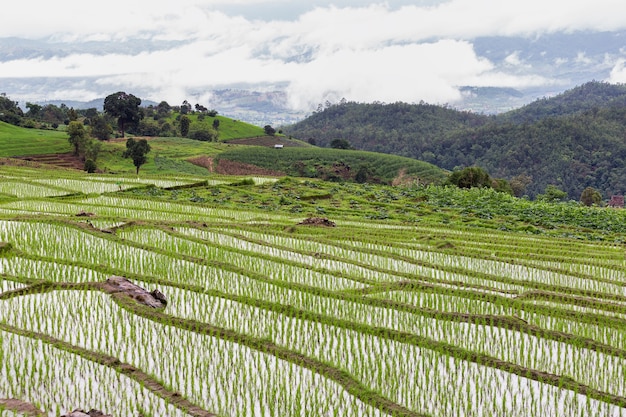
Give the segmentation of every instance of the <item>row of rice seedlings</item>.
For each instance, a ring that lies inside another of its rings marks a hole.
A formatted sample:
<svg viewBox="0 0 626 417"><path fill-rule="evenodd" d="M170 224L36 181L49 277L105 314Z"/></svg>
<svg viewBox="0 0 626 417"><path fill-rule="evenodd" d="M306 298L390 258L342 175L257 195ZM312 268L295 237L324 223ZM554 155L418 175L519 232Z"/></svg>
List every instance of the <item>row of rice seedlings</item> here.
<svg viewBox="0 0 626 417"><path fill-rule="evenodd" d="M498 315L519 317L531 324L547 330L566 333L594 340L600 343L621 349L626 349L626 326L618 328L604 324L598 318L600 324L594 324L571 318L554 317L547 313L545 309L540 312L531 307L535 305L554 307L562 311L569 311L577 313L589 313L609 318L614 317L626 319L626 315L607 310L596 309L568 304L564 302L554 302L539 300L529 300L509 302L500 298L499 302L486 301L470 294L466 296L461 296L439 293L437 287L434 287L432 292L416 291L388 291L367 295L372 298L391 300L416 307L445 312L457 312L461 313Z"/></svg>
<svg viewBox="0 0 626 417"><path fill-rule="evenodd" d="M504 412L508 415L561 415L562 409L532 409L532 404L555 404L559 402L552 397L558 389L541 389L538 397L532 397L538 392L519 392L517 385L522 378L466 362L458 358L448 358L438 353L319 322L315 322L284 316L279 313L224 299L195 294L188 291L170 289L173 302L166 309L168 314L203 321L258 337L268 338L275 343L330 363L357 376L361 381L411 409L442 415L500 415ZM498 410L493 408L493 393L485 391L484 386L493 386L489 378L509 380L514 389L509 392L510 386L504 389L513 402ZM570 405L575 408L564 413L574 415L580 413L579 406L586 412L590 411L586 406L587 400L577 401L571 392ZM494 336L501 329L490 329L490 335ZM523 353L531 356L536 353L531 349ZM446 364L451 362L455 363L448 368ZM529 385L539 384L527 381ZM526 409L530 401L531 409ZM521 406L518 410L514 404ZM593 358L585 358L593 362Z"/></svg>
<svg viewBox="0 0 626 417"><path fill-rule="evenodd" d="M60 291L46 294L25 296L3 301L0 305L2 320L14 326L47 334L90 350L116 357L155 376L176 391L203 408L223 415L258 416L339 415L344 416L381 415L378 411L346 393L345 389L333 381L286 361L233 342L199 334L145 319L119 308L108 295L83 291Z"/></svg>
<svg viewBox="0 0 626 417"><path fill-rule="evenodd" d="M62 260L66 262L77 262L97 268L98 265L105 265L110 268L153 277L158 277L175 282L191 285L198 285L207 288L222 288L233 291L238 287L248 285L252 279L232 272L208 266L130 246L107 239L94 236L86 232L71 227L54 224L48 224L24 222L0 222L0 240L16 242L15 247L29 254Z"/></svg>
<svg viewBox="0 0 626 417"><path fill-rule="evenodd" d="M504 302L488 302L471 296L463 297L434 292L408 291L389 291L391 292L376 293L369 295L369 297L396 301L420 308L426 308L446 312L500 315L518 317L532 325L552 331L565 333L593 340L602 344L621 349L626 349L626 326L616 327L615 324L609 325L603 323L601 317L618 317L626 319L623 314L617 314L611 311L574 306L563 303L543 303L532 300L519 301L511 299L512 303ZM568 311L580 314L589 313L597 315L594 320L597 324L574 318L555 317L544 309L537 311L532 307L536 305L545 305L557 308L561 311Z"/></svg>
<svg viewBox="0 0 626 417"><path fill-rule="evenodd" d="M202 178L195 178L173 179L169 176L165 178L161 179L151 177L149 178L134 178L110 176L87 176L86 180L101 182L106 183L123 184L124 188L135 187L138 185L153 185L160 188L167 188L187 185L204 181Z"/></svg>
<svg viewBox="0 0 626 417"><path fill-rule="evenodd" d="M425 262L431 265L438 265L447 269L460 269L495 276L556 286L564 286L585 291L604 292L612 294L626 295L626 288L623 284L598 281L594 279L579 277L542 269L495 260L472 258L466 256L446 254L447 253L421 251L383 245L350 241L351 245L359 248L394 254L421 262ZM405 261L390 259L384 263L401 272L409 272L415 265ZM369 260L370 264L379 265L381 256L364 254L364 258ZM624 281L623 272L616 276L612 276L611 279Z"/></svg>
<svg viewBox="0 0 626 417"><path fill-rule="evenodd" d="M285 249L271 239L273 235L266 235L265 244L253 242L226 234L206 230L184 227L177 228L177 232L187 236L204 240L213 244L250 251L265 255L297 262L304 265L320 267L332 271L347 272L351 275L374 282L392 282L407 279L392 273L399 272L416 276L423 276L439 281L462 281L478 285L493 284L493 288L508 290L516 287L506 283L494 283L488 280L455 274L439 269L431 268L383 257L355 251L347 251L334 247L319 244L315 246L321 251L313 255L297 252L300 248L294 245L294 250ZM345 260L328 259L324 256L329 254ZM403 268L396 267L400 263L404 263ZM362 265L369 265L376 268L370 268ZM383 271L388 268L389 272Z"/></svg>
<svg viewBox="0 0 626 417"><path fill-rule="evenodd" d="M79 262L93 267L60 267L53 262L12 258L0 259L0 272L24 277L43 276L50 280L78 282L103 280L107 277L101 273L95 273L93 269L98 269L98 265L106 265L111 268L136 274L147 275L177 282L214 288L235 289L242 285L247 285L252 279L236 273L182 259L174 254L170 256L131 246L96 236L72 227L53 224L41 224L25 222L0 222L0 239L17 242L16 248L33 255L62 260L66 262ZM289 265L271 264L279 269L274 270L253 257L247 258L238 254L234 254L214 248L214 259L220 262L234 262L239 268L247 267L254 271L271 272L270 278L336 290L362 288L364 284L345 278L305 270ZM209 256L208 252L194 255Z"/></svg>
<svg viewBox="0 0 626 417"><path fill-rule="evenodd" d="M555 317L545 314L521 313L522 316L529 324L553 331L562 332L596 341L600 343L620 349L626 350L626 326L605 325L601 320L597 324L585 322L572 318Z"/></svg>
<svg viewBox="0 0 626 417"><path fill-rule="evenodd" d="M140 186L151 185L162 188L174 187L191 184L202 180L198 179L190 180L155 179L147 178L104 177L94 177L90 176L75 179L71 178L43 179L33 179L33 181L48 185L69 189L75 192L81 192L87 194L91 194L95 193L99 194L124 190Z"/></svg>
<svg viewBox="0 0 626 417"><path fill-rule="evenodd" d="M182 218L176 218L170 220L194 220L209 221L214 218L219 221L234 220L240 222L259 220L271 221L273 223L279 223L283 221L293 222L294 217L277 213L267 213L267 212L226 209L190 203L172 202L160 200L152 200L130 196L121 196L104 195L83 200L83 203L112 208L117 208L134 209L155 211L169 213L168 215L174 215L183 214Z"/></svg>
<svg viewBox="0 0 626 417"><path fill-rule="evenodd" d="M250 250L270 252L274 254L286 251L275 247L287 246L299 250L311 251L318 250L323 254L328 254L343 259L348 259L360 265L352 264L348 266L345 262L328 260L324 265L321 260L316 263L327 267L334 262L338 262L343 268L347 268L353 273L357 271L369 271L368 275L364 275L367 279L374 280L379 277L378 281L395 281L393 273L398 273L416 280L426 280L426 282L449 283L464 283L476 287L491 288L496 291L511 292L524 292L531 289L523 285L525 280L517 280L510 282L490 279L487 272L468 269L475 275L467 275L460 272L452 272L448 269L460 269L451 255L439 256L444 254L433 252L424 252L423 259L415 258L417 262L413 263L403 259L369 253L364 251L352 250L332 245L308 240L291 238L277 235L242 232L253 237L262 238L263 245L234 237L230 235L190 228L179 228L179 232L191 236L233 247L245 246ZM428 262L431 266L423 266L421 262ZM512 280L514 276L510 273L508 278ZM302 259L308 255L301 255ZM369 265L368 269L362 265Z"/></svg>
<svg viewBox="0 0 626 417"><path fill-rule="evenodd" d="M49 417L57 417L78 408L87 409L96 408L117 416L160 415L183 417L188 415L147 390L139 383L112 369L87 360L78 355L52 346L41 341L0 330L0 398L16 398L38 405Z"/></svg>
<svg viewBox="0 0 626 417"><path fill-rule="evenodd" d="M18 289L23 288L27 285L18 281L10 279L9 277L3 276L5 277L0 276L0 294L7 291L12 291Z"/></svg>
<svg viewBox="0 0 626 417"><path fill-rule="evenodd" d="M55 179L33 179L33 181L46 185L61 187L65 189L72 190L72 192L78 192L86 194L99 194L109 192L113 192L138 186L134 183L118 182L119 183L111 182L96 181L86 178L77 179L63 178L57 178Z"/></svg>
<svg viewBox="0 0 626 417"><path fill-rule="evenodd" d="M172 221L206 221L210 219L218 219L222 221L252 222L256 221L267 222L278 222L282 221L289 223L295 222L292 217L277 215L273 213L217 208L190 204L172 203L156 200L138 199L130 197L115 197L104 195L97 197L83 199L79 201L50 201L42 200L12 201L0 205L0 212L11 215L20 214L54 214L71 216L81 211L92 212L101 217L110 217L120 219L130 219L154 221L161 221L165 219Z"/></svg>
<svg viewBox="0 0 626 417"><path fill-rule="evenodd" d="M109 276L96 270L76 265L71 265L59 263L51 261L27 258L19 256L13 256L8 258L0 258L0 274L5 274L32 280L43 280L53 282L68 282L77 283L86 282L103 281Z"/></svg>
<svg viewBox="0 0 626 417"><path fill-rule="evenodd" d="M549 268L557 268L566 273L584 275L595 277L605 280L619 281L626 282L626 276L623 271L626 265L622 262L618 265L614 263L611 267L603 266L585 262L585 258L578 258L577 262L572 261L560 262L538 261L534 260L530 262L538 267Z"/></svg>
<svg viewBox="0 0 626 417"><path fill-rule="evenodd" d="M447 342L466 349L486 354L508 362L512 362L528 368L559 375L567 375L599 390L620 395L626 395L626 361L622 359L569 344L552 340L547 340L520 332L484 324L472 324L427 317L422 317L399 311L379 311L377 315L373 308L362 308L361 317L367 317L368 323L378 328L385 327L408 332L439 341ZM280 324L275 321L276 313L268 312L263 313L275 318L260 317L258 308L180 290L172 290L176 294L183 294L183 299L177 301L168 313L182 309L195 320L200 320L204 317L211 317L216 325L226 327L234 326L241 331L243 324L234 322L245 321L247 325L268 330ZM348 321L365 321L355 312L351 312ZM604 364L601 368L587 369L587 364ZM336 308L331 310L334 317L341 317L342 313ZM358 305L352 304L352 309L360 309ZM246 315L246 309L255 311Z"/></svg>
<svg viewBox="0 0 626 417"><path fill-rule="evenodd" d="M32 184L28 182L7 180L4 177L0 182L0 193L10 195L19 198L40 198L50 196L58 196L70 193L72 191L48 187L45 186Z"/></svg>
<svg viewBox="0 0 626 417"><path fill-rule="evenodd" d="M546 300L529 300L528 302L534 305L538 305L570 310L576 312L592 314L600 315L604 315L608 317L612 317L621 319L625 320L625 326L626 324L626 313L621 313L619 312L596 308L569 304L565 303Z"/></svg>
<svg viewBox="0 0 626 417"><path fill-rule="evenodd" d="M171 281L194 285L200 285L208 288L221 289L226 292L236 294L243 288L256 288L255 281L243 275L209 267L139 249L117 244L106 239L97 238L72 228L47 225L35 225L31 223L9 223L22 225L16 232L21 239L32 242L31 247L32 251L36 252L41 249L41 241L45 238L55 238L55 241L45 246L52 246L52 252L44 251L39 253L45 256L52 256L77 261L89 260L91 264L97 265L104 264L124 271L136 272L157 277L162 277ZM574 333L610 344L615 346L614 341L606 341L606 332L600 329L590 332L589 326L580 327L574 326L585 330L581 333ZM34 235L23 228L29 228L36 230L42 227L48 228ZM551 321L542 319L541 323L536 323L543 327L545 322L552 325ZM13 275L25 275L25 272L13 271ZM274 292L277 287L260 285L264 288L270 288ZM530 320L532 316L524 315L525 320ZM78 254L83 246L84 255ZM74 272L70 273L69 277L75 276ZM66 230L65 236L61 231ZM10 240L5 236L3 240Z"/></svg>
<svg viewBox="0 0 626 417"><path fill-rule="evenodd" d="M487 315L501 315L510 316L519 314L518 309L507 305L490 302L475 297L454 295L438 292L437 293L436 286L433 292L417 291L386 291L369 295L369 297L390 300L413 306L422 309L427 309L445 312L452 312Z"/></svg>
<svg viewBox="0 0 626 417"><path fill-rule="evenodd" d="M278 261L265 259L226 249L219 245L204 244L173 236L161 230L146 228L132 228L118 231L117 235L124 239L147 245L180 255L185 255L207 260L214 260L231 264L252 272L263 275L271 279L302 284L334 290L352 289L365 287L365 285L350 279L303 268L286 262L285 257Z"/></svg>

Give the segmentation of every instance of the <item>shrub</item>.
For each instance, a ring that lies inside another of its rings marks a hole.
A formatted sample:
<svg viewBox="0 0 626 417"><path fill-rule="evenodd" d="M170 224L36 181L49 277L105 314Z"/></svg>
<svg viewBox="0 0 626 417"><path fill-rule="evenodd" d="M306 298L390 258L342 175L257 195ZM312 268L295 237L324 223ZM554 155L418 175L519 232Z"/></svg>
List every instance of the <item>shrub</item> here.
<svg viewBox="0 0 626 417"><path fill-rule="evenodd" d="M97 168L96 163L91 159L87 159L85 162L84 166L84 170L89 173L93 173L96 172Z"/></svg>

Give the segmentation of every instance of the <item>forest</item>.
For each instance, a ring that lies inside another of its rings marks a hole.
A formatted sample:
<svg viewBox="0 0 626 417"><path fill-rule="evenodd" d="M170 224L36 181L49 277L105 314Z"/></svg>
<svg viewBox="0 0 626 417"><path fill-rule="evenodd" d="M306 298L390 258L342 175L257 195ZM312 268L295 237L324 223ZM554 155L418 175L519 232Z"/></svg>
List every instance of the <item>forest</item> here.
<svg viewBox="0 0 626 417"><path fill-rule="evenodd" d="M564 92L552 98L543 98L521 108L497 115L483 115L430 104L384 103L364 104L344 101L338 104L329 104L301 122L282 128L285 133L320 146L329 146L333 140L342 139L347 141L356 149L401 155L427 161L449 171L476 165L488 171L491 176L511 180L523 178L527 183L526 194L532 198L545 191L547 186L553 186L567 193L570 199L578 200L586 186L599 190L605 200L613 195L626 193L626 171L622 162L626 154L626 86L593 81Z"/></svg>

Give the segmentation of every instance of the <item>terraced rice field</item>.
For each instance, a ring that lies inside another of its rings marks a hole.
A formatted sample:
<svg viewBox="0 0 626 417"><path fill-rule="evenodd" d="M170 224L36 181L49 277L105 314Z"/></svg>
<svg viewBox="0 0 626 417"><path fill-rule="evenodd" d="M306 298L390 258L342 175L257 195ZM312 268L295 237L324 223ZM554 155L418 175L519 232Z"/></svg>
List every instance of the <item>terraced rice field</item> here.
<svg viewBox="0 0 626 417"><path fill-rule="evenodd" d="M53 178L29 170L3 168L0 206L0 254L0 410L15 398L34 405L43 415L58 416L77 408L96 408L116 416L626 416L626 285L624 248L618 245L549 238L439 224L410 225L335 219L335 228L298 225L303 216L132 197L119 191L138 184L124 178L58 175ZM112 275L122 276L147 289L159 288L169 301L164 310L151 309L126 298L109 294L101 284ZM154 184L163 187L185 185L194 181L166 179ZM6 409L1 416L25 415Z"/></svg>

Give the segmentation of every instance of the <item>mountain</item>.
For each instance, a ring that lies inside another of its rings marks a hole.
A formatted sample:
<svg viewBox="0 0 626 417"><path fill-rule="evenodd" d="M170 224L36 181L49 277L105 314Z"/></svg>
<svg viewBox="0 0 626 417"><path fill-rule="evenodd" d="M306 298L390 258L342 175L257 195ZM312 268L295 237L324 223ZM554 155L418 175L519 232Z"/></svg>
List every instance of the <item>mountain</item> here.
<svg viewBox="0 0 626 417"><path fill-rule="evenodd" d="M389 104L377 103L363 104L352 102L343 102L336 105L330 105L314 113L306 119L293 125L283 127L283 132L318 146L327 147L333 139L346 139L357 149L393 154L417 158L431 146L433 142L450 133L486 124L491 119L487 116L424 103L419 104L395 103Z"/></svg>
<svg viewBox="0 0 626 417"><path fill-rule="evenodd" d="M597 82L589 82L553 97L538 100L519 109L496 116L485 116L427 104L371 104L343 103L330 106L301 122L283 128L284 133L325 147L334 139L346 139L357 149L402 155L426 161L449 170L466 166L478 165L486 169L492 176L509 179L522 175L532 179L525 192L532 197L543 192L547 185L552 184L567 192L569 198L577 200L585 187L591 186L599 190L605 199L614 194L626 194L626 168L623 164L626 154L626 86Z"/></svg>

